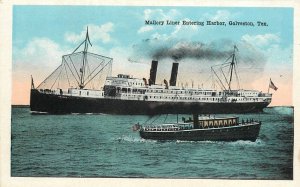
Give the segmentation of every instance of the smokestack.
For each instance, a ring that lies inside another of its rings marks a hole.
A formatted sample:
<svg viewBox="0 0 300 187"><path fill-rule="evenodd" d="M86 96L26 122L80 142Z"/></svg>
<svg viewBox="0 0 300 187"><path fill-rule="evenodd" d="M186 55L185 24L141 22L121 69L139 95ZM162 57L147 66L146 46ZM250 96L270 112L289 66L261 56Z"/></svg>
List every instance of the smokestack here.
<svg viewBox="0 0 300 187"><path fill-rule="evenodd" d="M170 82L169 81L170 85L171 86L176 86L177 76L178 71L178 67L179 63L173 63L172 68Z"/></svg>
<svg viewBox="0 0 300 187"><path fill-rule="evenodd" d="M158 61L152 60L152 63L150 71L149 86L153 84L155 84L156 78L157 69Z"/></svg>

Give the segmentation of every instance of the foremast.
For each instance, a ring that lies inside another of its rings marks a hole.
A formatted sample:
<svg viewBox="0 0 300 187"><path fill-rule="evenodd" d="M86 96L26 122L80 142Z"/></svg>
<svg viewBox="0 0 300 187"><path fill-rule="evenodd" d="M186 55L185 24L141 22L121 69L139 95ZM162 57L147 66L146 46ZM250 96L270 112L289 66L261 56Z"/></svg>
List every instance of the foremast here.
<svg viewBox="0 0 300 187"><path fill-rule="evenodd" d="M86 37L84 41L71 53L74 54L84 43L84 47L82 61L82 65L80 69L80 81L79 85L78 85L80 89L83 89L85 86L85 80L84 76L85 78L86 65L88 60L87 58L87 54L89 45L91 45L92 47L92 45L90 41L88 31L88 26L87 28Z"/></svg>

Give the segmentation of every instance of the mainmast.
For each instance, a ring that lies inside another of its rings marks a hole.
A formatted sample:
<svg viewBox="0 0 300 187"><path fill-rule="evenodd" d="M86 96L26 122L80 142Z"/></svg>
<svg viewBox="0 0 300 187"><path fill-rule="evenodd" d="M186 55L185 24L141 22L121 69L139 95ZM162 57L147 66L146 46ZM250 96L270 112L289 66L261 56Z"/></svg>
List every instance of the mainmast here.
<svg viewBox="0 0 300 187"><path fill-rule="evenodd" d="M234 44L234 48L232 56L232 60L230 64L230 77L228 85L228 90L231 91L231 87L232 77L233 72L235 69L235 64L236 66L235 61L235 50L237 50L236 44L235 46Z"/></svg>
<svg viewBox="0 0 300 187"><path fill-rule="evenodd" d="M238 48L234 45L233 53L225 60L225 63L218 65L212 66L211 68L213 75L217 76L218 82L217 82L221 88L229 93L231 93L232 90L231 85L233 81L233 78L234 74L237 82L238 88L240 90L239 79L237 72L237 62L235 52L238 51ZM223 77L219 77L215 70L214 71L214 67L219 67L225 81L222 81L221 78ZM226 76L224 72L223 73L223 68L227 67L225 68L229 67L229 72L228 70L229 76L228 78L226 73ZM231 62L230 60L231 58Z"/></svg>

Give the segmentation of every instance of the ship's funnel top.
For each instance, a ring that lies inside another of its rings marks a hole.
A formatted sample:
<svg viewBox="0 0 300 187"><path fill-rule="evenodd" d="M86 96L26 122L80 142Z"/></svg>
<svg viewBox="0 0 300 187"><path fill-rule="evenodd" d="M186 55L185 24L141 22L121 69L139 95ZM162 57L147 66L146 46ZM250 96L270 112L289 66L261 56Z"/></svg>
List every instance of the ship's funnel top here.
<svg viewBox="0 0 300 187"><path fill-rule="evenodd" d="M177 76L179 63L173 63L171 74L170 83L169 81L170 85L171 86L176 86Z"/></svg>
<svg viewBox="0 0 300 187"><path fill-rule="evenodd" d="M158 61L154 60L153 59L150 71L149 85L155 84L156 78L157 69Z"/></svg>

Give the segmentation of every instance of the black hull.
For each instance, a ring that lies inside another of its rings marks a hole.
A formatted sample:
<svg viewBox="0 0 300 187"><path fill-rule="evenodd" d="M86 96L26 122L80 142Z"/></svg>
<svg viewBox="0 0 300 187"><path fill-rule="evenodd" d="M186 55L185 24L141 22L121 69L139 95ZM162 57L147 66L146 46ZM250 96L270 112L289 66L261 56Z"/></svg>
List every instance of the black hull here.
<svg viewBox="0 0 300 187"><path fill-rule="evenodd" d="M197 129L182 131L168 131L160 132L158 131L154 132L140 131L140 135L143 139L160 140L166 141L169 140L192 141L234 141L241 140L256 141L257 138L259 134L261 123L257 123L253 125L244 125L229 127L210 129Z"/></svg>
<svg viewBox="0 0 300 187"><path fill-rule="evenodd" d="M96 113L119 114L146 114L150 115L161 114L189 114L193 113L206 114L211 114L242 113L249 113L260 112L270 103L266 102L254 103L255 102L247 103L207 103L189 102L191 103L183 102L162 102L129 100L125 100L102 98L89 98L54 95L41 93L35 89L31 89L30 104L31 111L40 112L46 112L50 114L59 114L82 113Z"/></svg>

